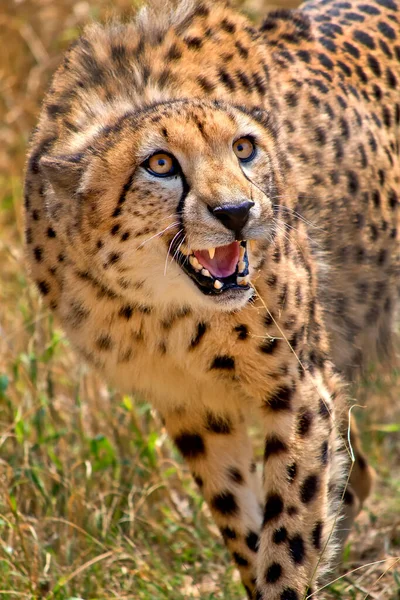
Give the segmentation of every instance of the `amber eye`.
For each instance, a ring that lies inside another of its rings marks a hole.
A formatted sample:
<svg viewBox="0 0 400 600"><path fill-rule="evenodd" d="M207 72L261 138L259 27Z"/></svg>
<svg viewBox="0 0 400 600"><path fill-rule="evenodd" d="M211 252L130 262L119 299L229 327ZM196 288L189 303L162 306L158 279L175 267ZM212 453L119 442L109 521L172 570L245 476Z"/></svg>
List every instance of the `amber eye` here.
<svg viewBox="0 0 400 600"><path fill-rule="evenodd" d="M174 175L177 173L178 169L177 161L170 155L162 152L154 154L144 163L144 167L153 175L161 177L165 177Z"/></svg>
<svg viewBox="0 0 400 600"><path fill-rule="evenodd" d="M233 145L233 150L236 156L243 162L247 162L253 159L255 155L256 149L254 142L250 138L246 137L242 137L235 141Z"/></svg>

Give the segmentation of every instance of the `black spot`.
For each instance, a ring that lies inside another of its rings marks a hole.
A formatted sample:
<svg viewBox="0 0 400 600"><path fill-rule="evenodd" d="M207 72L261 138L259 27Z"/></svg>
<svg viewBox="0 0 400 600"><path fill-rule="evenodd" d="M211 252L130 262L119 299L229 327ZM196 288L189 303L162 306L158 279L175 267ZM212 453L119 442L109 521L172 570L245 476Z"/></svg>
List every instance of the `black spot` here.
<svg viewBox="0 0 400 600"><path fill-rule="evenodd" d="M235 366L235 361L233 357L225 355L220 355L222 356L216 356L213 361L211 365L210 370L215 369L230 370L234 370Z"/></svg>
<svg viewBox="0 0 400 600"><path fill-rule="evenodd" d="M298 52L297 50L297 55L300 59L301 60L306 63L310 63L311 61L311 57L309 51L305 50L299 50Z"/></svg>
<svg viewBox="0 0 400 600"><path fill-rule="evenodd" d="M196 475L193 475L194 480L196 484L197 484L199 488L202 488L204 484L203 480L200 476Z"/></svg>
<svg viewBox="0 0 400 600"><path fill-rule="evenodd" d="M291 404L292 391L289 387L285 386L285 387L280 388L271 395L266 401L266 407L274 411L290 410Z"/></svg>
<svg viewBox="0 0 400 600"><path fill-rule="evenodd" d="M286 587L283 591L280 596L280 600L299 600L299 597L297 592L292 588Z"/></svg>
<svg viewBox="0 0 400 600"><path fill-rule="evenodd" d="M202 47L203 43L202 39L199 37L193 37L195 36L191 37L184 38L184 42L187 44L188 48L195 50L199 49Z"/></svg>
<svg viewBox="0 0 400 600"><path fill-rule="evenodd" d="M392 10L396 12L398 11L398 7L397 3L393 0L375 0L376 3L390 10Z"/></svg>
<svg viewBox="0 0 400 600"><path fill-rule="evenodd" d="M381 14L380 10L374 6L372 6L368 4L360 4L362 5L358 5L358 9L363 12L370 15L377 15Z"/></svg>
<svg viewBox="0 0 400 600"><path fill-rule="evenodd" d="M381 33L391 41L396 39L396 33L394 29L387 23L382 21L378 23L378 28Z"/></svg>
<svg viewBox="0 0 400 600"><path fill-rule="evenodd" d="M271 521L276 519L282 513L284 508L284 504L281 496L277 494L270 494L267 499L264 510L263 522L263 526L264 526Z"/></svg>
<svg viewBox="0 0 400 600"><path fill-rule="evenodd" d="M358 30L354 30L353 33L353 37L354 39L370 49L375 49L375 44L374 40L369 34L364 31Z"/></svg>
<svg viewBox="0 0 400 600"><path fill-rule="evenodd" d="M334 65L333 61L325 54L321 53L319 55L318 53L318 58L323 67L328 68L326 69L332 70Z"/></svg>
<svg viewBox="0 0 400 600"><path fill-rule="evenodd" d="M238 335L238 339L240 340L244 340L247 339L249 331L247 326L243 324L239 325L237 325L234 329L234 331L236 331Z"/></svg>
<svg viewBox="0 0 400 600"><path fill-rule="evenodd" d="M228 33L233 33L236 31L236 27L235 24L229 21L225 18L221 21L221 28Z"/></svg>
<svg viewBox="0 0 400 600"><path fill-rule="evenodd" d="M207 330L207 324L203 322L199 322L201 323L198 323L196 332L194 336L191 341L189 349L192 350L198 346Z"/></svg>
<svg viewBox="0 0 400 600"><path fill-rule="evenodd" d="M256 473L257 467L256 463L253 460L250 465L250 472L252 473Z"/></svg>
<svg viewBox="0 0 400 600"><path fill-rule="evenodd" d="M42 280L43 281L38 281L37 284L39 290L42 295L45 296L50 292L50 287L48 283L46 281Z"/></svg>
<svg viewBox="0 0 400 600"><path fill-rule="evenodd" d="M285 527L282 527L274 531L273 538L272 538L274 543L276 544L280 544L286 541L287 537L287 531Z"/></svg>
<svg viewBox="0 0 400 600"><path fill-rule="evenodd" d="M315 549L320 550L321 548L321 540L323 527L323 523L320 521L316 523L312 532L312 542Z"/></svg>
<svg viewBox="0 0 400 600"><path fill-rule="evenodd" d="M333 53L337 52L336 51L336 45L331 39L322 36L322 37L319 38L320 43L329 51Z"/></svg>
<svg viewBox="0 0 400 600"><path fill-rule="evenodd" d="M315 132L315 139L317 143L317 144L321 145L321 146L326 144L327 139L326 132L323 127L316 127Z"/></svg>
<svg viewBox="0 0 400 600"><path fill-rule="evenodd" d="M358 76L362 83L368 83L368 78L365 72L360 65L357 65L356 68L356 72Z"/></svg>
<svg viewBox="0 0 400 600"><path fill-rule="evenodd" d="M215 84L211 81L203 76L199 76L196 81L205 93L209 93L213 92L215 88Z"/></svg>
<svg viewBox="0 0 400 600"><path fill-rule="evenodd" d="M216 495L212 498L210 503L212 508L216 511L222 514L227 515L233 516L238 514L239 509L235 498L233 494L229 491L225 491Z"/></svg>
<svg viewBox="0 0 400 600"><path fill-rule="evenodd" d="M176 445L183 456L187 459L191 459L196 458L205 454L205 447L203 439L199 434L193 433L183 433L177 436L176 436L174 440Z"/></svg>
<svg viewBox="0 0 400 600"><path fill-rule="evenodd" d="M328 407L324 400L321 398L320 397L319 404L319 414L322 418L327 419L331 418L330 417L330 412Z"/></svg>
<svg viewBox="0 0 400 600"><path fill-rule="evenodd" d="M304 542L302 536L298 534L289 539L289 548L291 557L293 561L297 564L301 564L304 562L305 554Z"/></svg>
<svg viewBox="0 0 400 600"><path fill-rule="evenodd" d="M225 540L226 539L232 540L237 538L237 534L236 531L229 527L226 527L221 529L221 533Z"/></svg>
<svg viewBox="0 0 400 600"><path fill-rule="evenodd" d="M347 12L346 15L346 19L357 22L364 22L365 18L364 16L359 14L360 13L352 12Z"/></svg>
<svg viewBox="0 0 400 600"><path fill-rule="evenodd" d="M257 552L259 547L259 538L258 534L252 531L251 531L247 534L246 539L246 544L249 549L253 552Z"/></svg>
<svg viewBox="0 0 400 600"><path fill-rule="evenodd" d="M344 50L349 54L358 59L360 58L360 53L359 49L350 43L346 42L344 42L343 47Z"/></svg>
<svg viewBox="0 0 400 600"><path fill-rule="evenodd" d="M369 67L376 77L381 77L381 73L382 74L380 65L378 61L374 56L370 55L368 55L367 59Z"/></svg>
<svg viewBox="0 0 400 600"><path fill-rule="evenodd" d="M117 234L120 229L120 225L119 224L115 224L111 229L110 232L112 236L113 234L113 236Z"/></svg>
<svg viewBox="0 0 400 600"><path fill-rule="evenodd" d="M249 565L249 561L237 552L233 552L233 554L232 555L235 562L238 566L244 567L248 567Z"/></svg>
<svg viewBox="0 0 400 600"><path fill-rule="evenodd" d="M292 464L287 466L287 470L288 478L290 482L293 482L296 477L297 473L297 467L296 463L292 463Z"/></svg>
<svg viewBox="0 0 400 600"><path fill-rule="evenodd" d="M206 421L205 425L208 431L218 434L232 434L232 424L230 418L226 416L224 417L208 411L206 415Z"/></svg>
<svg viewBox="0 0 400 600"><path fill-rule="evenodd" d="M107 334L103 334L98 337L96 341L96 345L99 350L106 351L111 350L113 346L113 343L111 337Z"/></svg>
<svg viewBox="0 0 400 600"><path fill-rule="evenodd" d="M33 251L34 253L35 260L38 262L41 262L43 257L43 248L41 247L35 247Z"/></svg>
<svg viewBox="0 0 400 600"><path fill-rule="evenodd" d="M296 107L298 104L298 95L294 92L290 91L285 94L285 99L287 103L290 107Z"/></svg>
<svg viewBox="0 0 400 600"><path fill-rule="evenodd" d="M306 504L312 501L315 497L319 489L319 479L317 475L311 475L306 478L302 484L300 489L300 493L301 501Z"/></svg>
<svg viewBox="0 0 400 600"><path fill-rule="evenodd" d="M166 56L167 60L174 60L172 61L178 60L182 57L182 53L180 49L177 45L176 43L173 43L171 47L169 49Z"/></svg>
<svg viewBox="0 0 400 600"><path fill-rule="evenodd" d="M279 454L287 451L287 445L280 439L276 436L266 437L264 453L264 460L267 460L270 456Z"/></svg>
<svg viewBox="0 0 400 600"><path fill-rule="evenodd" d="M397 85L397 79L393 73L388 67L386 70L386 77L389 87L393 88L391 89L396 89Z"/></svg>
<svg viewBox="0 0 400 600"><path fill-rule="evenodd" d="M323 466L326 466L328 464L329 454L329 450L328 441L324 441L322 444L321 449L321 462Z"/></svg>
<svg viewBox="0 0 400 600"><path fill-rule="evenodd" d="M265 354L271 354L275 351L278 346L279 341L277 338L273 338L267 340L260 345L259 348L260 351Z"/></svg>
<svg viewBox="0 0 400 600"><path fill-rule="evenodd" d="M228 474L231 480L235 483L239 484L243 484L244 480L242 475L240 471L235 467L229 467L228 470Z"/></svg>
<svg viewBox="0 0 400 600"><path fill-rule="evenodd" d="M352 492L350 490L346 489L343 496L343 500L346 505L352 505L354 502L354 496Z"/></svg>
<svg viewBox="0 0 400 600"><path fill-rule="evenodd" d="M115 263L118 262L121 256L120 253L112 252L114 253L110 253L108 257L108 262L110 265Z"/></svg>
<svg viewBox="0 0 400 600"><path fill-rule="evenodd" d="M395 209L398 203L398 197L396 192L392 189L390 189L388 195L388 199L389 205L392 210Z"/></svg>
<svg viewBox="0 0 400 600"><path fill-rule="evenodd" d="M229 91L234 91L236 88L236 84L234 80L230 75L228 72L223 69L218 70L218 75L221 82Z"/></svg>
<svg viewBox="0 0 400 600"><path fill-rule="evenodd" d="M348 181L348 192L351 194L355 194L358 192L359 188L359 182L357 174L353 171L348 171L346 174Z"/></svg>
<svg viewBox="0 0 400 600"><path fill-rule="evenodd" d="M54 238L56 237L56 233L50 226L47 230L47 236L50 238Z"/></svg>
<svg viewBox="0 0 400 600"><path fill-rule="evenodd" d="M298 514L298 508L295 506L289 506L287 510L288 515L290 516L294 516Z"/></svg>
<svg viewBox="0 0 400 600"><path fill-rule="evenodd" d="M123 318L127 320L129 320L131 317L133 313L133 307L129 305L125 305L120 308L118 315Z"/></svg>
<svg viewBox="0 0 400 600"><path fill-rule="evenodd" d="M311 411L307 409L301 409L303 410L299 413L299 417L297 427L297 431L299 435L303 437L308 434L313 421L313 415Z"/></svg>
<svg viewBox="0 0 400 600"><path fill-rule="evenodd" d="M268 568L266 572L265 579L267 583L275 583L280 579L282 572L282 568L280 564L276 562L271 564Z"/></svg>

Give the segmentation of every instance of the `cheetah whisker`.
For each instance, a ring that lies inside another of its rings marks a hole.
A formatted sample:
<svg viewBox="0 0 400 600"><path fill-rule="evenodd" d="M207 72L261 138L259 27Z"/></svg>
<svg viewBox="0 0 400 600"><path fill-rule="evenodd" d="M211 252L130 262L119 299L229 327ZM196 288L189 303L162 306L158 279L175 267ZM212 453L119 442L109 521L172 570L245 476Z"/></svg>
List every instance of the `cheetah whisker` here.
<svg viewBox="0 0 400 600"><path fill-rule="evenodd" d="M170 255L171 249L173 244L175 240L183 231L181 228L175 235L171 241L170 243L166 257L164 269L164 276L166 276L168 267L168 258Z"/></svg>
<svg viewBox="0 0 400 600"><path fill-rule="evenodd" d="M153 239L157 237L160 237L170 229L174 227L179 225L179 222L174 222L166 227L166 228L147 239L139 245L136 249L137 250L138 250L144 246L147 243Z"/></svg>
<svg viewBox="0 0 400 600"><path fill-rule="evenodd" d="M182 239L182 240L178 245L176 250L175 250L174 254L171 259L170 263L174 262L173 261L176 257L178 253L186 238L186 234L185 234ZM187 260L187 259L188 258L184 259Z"/></svg>
<svg viewBox="0 0 400 600"><path fill-rule="evenodd" d="M273 208L275 208L285 210L291 213L297 218L306 224L316 229L318 229L322 231L326 231L324 228L317 225L311 221L306 218L298 212L291 208L287 206L280 204L272 204ZM276 196L277 199L280 196Z"/></svg>

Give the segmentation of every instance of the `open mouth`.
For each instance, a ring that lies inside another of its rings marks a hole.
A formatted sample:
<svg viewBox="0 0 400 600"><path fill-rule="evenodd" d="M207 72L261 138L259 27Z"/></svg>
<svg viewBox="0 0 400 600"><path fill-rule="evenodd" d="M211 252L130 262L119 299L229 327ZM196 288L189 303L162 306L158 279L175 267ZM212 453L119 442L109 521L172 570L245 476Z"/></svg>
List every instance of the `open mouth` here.
<svg viewBox="0 0 400 600"><path fill-rule="evenodd" d="M237 290L243 291L249 289L249 263L247 251L247 241L235 241L228 245L202 250L191 250L182 245L176 253L175 257L178 263L187 275L195 282L197 286L204 294L211 295L218 295L223 293L228 290Z"/></svg>

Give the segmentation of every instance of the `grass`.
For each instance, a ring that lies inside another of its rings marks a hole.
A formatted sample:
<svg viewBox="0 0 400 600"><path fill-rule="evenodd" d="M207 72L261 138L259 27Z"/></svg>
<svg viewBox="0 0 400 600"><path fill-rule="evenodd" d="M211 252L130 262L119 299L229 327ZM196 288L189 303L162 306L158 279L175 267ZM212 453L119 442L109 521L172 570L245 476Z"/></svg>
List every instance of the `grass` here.
<svg viewBox="0 0 400 600"><path fill-rule="evenodd" d="M0 597L52 600L101 600L112 599L150 600L201 598L238 600L244 597L237 573L232 566L207 509L151 407L142 399L123 396L109 388L77 359L26 276L22 246L21 179L28 135L35 121L43 92L64 48L89 18L105 18L111 11L109 2L27 0L23 2L3 0L0 11L2 46L0 61L0 498ZM396 369L384 374L372 368L357 390L357 404L367 404L367 410L356 409L363 431L363 442L378 473L376 490L358 520L344 554L344 563L336 575L341 578L327 588L325 598L400 600L400 563L394 564L400 553L400 443L399 373ZM132 4L126 0L115 0L113 12L127 14ZM245 3L253 14L258 13L260 2Z"/></svg>

